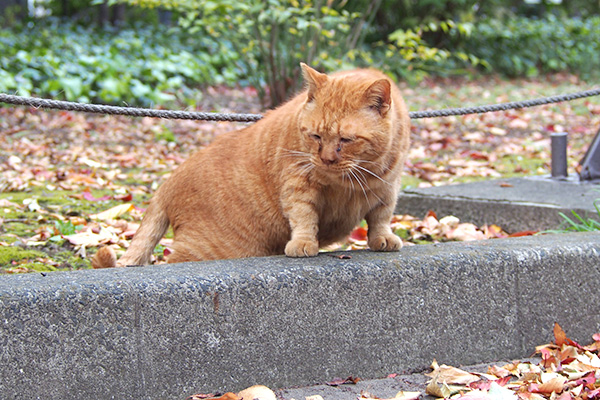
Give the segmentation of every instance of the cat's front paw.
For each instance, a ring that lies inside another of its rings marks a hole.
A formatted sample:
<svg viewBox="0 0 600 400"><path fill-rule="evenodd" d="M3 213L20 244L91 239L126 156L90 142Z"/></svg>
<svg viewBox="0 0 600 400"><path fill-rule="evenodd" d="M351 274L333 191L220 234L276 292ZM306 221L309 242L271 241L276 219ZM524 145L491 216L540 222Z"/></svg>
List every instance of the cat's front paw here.
<svg viewBox="0 0 600 400"><path fill-rule="evenodd" d="M398 251L403 246L402 242L400 238L391 232L380 235L378 235L368 239L368 244L370 249L376 251Z"/></svg>
<svg viewBox="0 0 600 400"><path fill-rule="evenodd" d="M288 242L285 248L285 252L286 256L291 257L308 257L317 256L319 249L318 242L313 240L299 239L293 239Z"/></svg>

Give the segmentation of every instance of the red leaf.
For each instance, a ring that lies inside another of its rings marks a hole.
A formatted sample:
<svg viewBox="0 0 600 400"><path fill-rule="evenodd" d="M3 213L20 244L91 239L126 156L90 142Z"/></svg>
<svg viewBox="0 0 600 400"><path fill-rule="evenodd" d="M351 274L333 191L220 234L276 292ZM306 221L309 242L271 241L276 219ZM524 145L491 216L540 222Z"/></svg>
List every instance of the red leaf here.
<svg viewBox="0 0 600 400"><path fill-rule="evenodd" d="M354 229L350 235L350 238L354 240L361 241L366 241L367 239L367 229L363 227L359 227L355 229Z"/></svg>
<svg viewBox="0 0 600 400"><path fill-rule="evenodd" d="M131 193L126 193L128 194L119 195L115 195L114 198L115 200L119 200L125 202L129 202L133 200L133 197Z"/></svg>
<svg viewBox="0 0 600 400"><path fill-rule="evenodd" d="M510 375L496 380L494 381L500 386L504 386L510 381L511 377Z"/></svg>
<svg viewBox="0 0 600 400"><path fill-rule="evenodd" d="M432 217L436 219L437 221L438 219L437 215L434 210L429 210L426 215L425 218Z"/></svg>
<svg viewBox="0 0 600 400"><path fill-rule="evenodd" d="M575 381L575 386L582 385L580 384L586 385L593 384L596 382L595 371L591 371L583 377Z"/></svg>
<svg viewBox="0 0 600 400"><path fill-rule="evenodd" d="M528 231L523 231L514 233L509 235L509 237L519 237L528 236L532 236L538 233L537 231L533 231L527 230Z"/></svg>

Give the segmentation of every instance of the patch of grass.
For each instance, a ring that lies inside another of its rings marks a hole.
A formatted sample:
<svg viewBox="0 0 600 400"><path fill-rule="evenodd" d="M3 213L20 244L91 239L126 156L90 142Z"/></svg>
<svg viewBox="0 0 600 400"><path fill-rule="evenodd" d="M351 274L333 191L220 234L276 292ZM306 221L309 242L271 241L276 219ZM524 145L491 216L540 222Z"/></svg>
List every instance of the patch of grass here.
<svg viewBox="0 0 600 400"><path fill-rule="evenodd" d="M504 178L525 176L528 175L537 175L540 169L547 169L546 166L549 160L531 157L524 157L520 155L514 155L510 154L499 158L493 165L496 171L502 174Z"/></svg>
<svg viewBox="0 0 600 400"><path fill-rule="evenodd" d="M575 211L571 209L572 218L559 211L560 218L563 218L563 229L551 230L545 231L540 233L556 233L579 232L593 232L600 231L600 199L596 199L593 204L598 215L598 219L590 218L584 218Z"/></svg>
<svg viewBox="0 0 600 400"><path fill-rule="evenodd" d="M5 266L10 265L12 261L33 260L37 258L44 257L47 255L41 251L33 250L27 250L20 247L14 246L2 246L0 249L0 265Z"/></svg>
<svg viewBox="0 0 600 400"><path fill-rule="evenodd" d="M90 261L74 254L71 245L59 236L77 233L82 227L67 219L63 221L54 215L61 215L67 217L79 216L87 219L90 214L97 213L124 202L115 199L97 201L93 201L77 198L80 193L72 191L49 191L43 188L33 187L30 192L9 192L0 194L0 199L5 199L22 206L24 200L35 199L42 209L38 211L22 207L10 207L0 208L0 217L4 220L0 234L0 241L10 244L10 246L0 246L0 273L36 272L44 272L60 270L86 269L91 267ZM41 230L50 230L54 232L55 236L49 239L45 245L36 247L35 250L23 248L13 244L18 241L27 239L37 234ZM116 194L109 190L92 190L91 194L96 198ZM132 201L137 203L137 198Z"/></svg>
<svg viewBox="0 0 600 400"><path fill-rule="evenodd" d="M59 269L87 269L91 268L91 264L89 260L81 258L75 255L71 252L66 250L57 253L52 256L53 260L59 263Z"/></svg>

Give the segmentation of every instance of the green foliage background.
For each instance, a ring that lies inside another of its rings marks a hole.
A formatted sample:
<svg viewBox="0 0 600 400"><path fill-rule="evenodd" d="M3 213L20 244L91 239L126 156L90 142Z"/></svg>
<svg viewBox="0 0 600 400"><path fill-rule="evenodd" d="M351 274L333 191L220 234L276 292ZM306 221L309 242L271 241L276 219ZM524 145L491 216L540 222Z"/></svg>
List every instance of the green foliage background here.
<svg viewBox="0 0 600 400"><path fill-rule="evenodd" d="M48 6L55 17L38 19L25 16L15 6L0 8L0 63L0 92L45 96L70 100L151 106L179 102L193 106L198 98L197 89L205 85L254 85L266 105L275 105L283 101L301 86L298 64L302 61L325 71L368 66L381 69L400 79L416 82L428 76L470 75L490 72L513 76L533 76L548 72L567 71L589 78L597 76L600 65L600 1L569 0L558 4L552 1L399 0L244 0L110 0L108 4L128 8L119 20L112 17L113 25L95 23L98 6L110 11L104 0L49 0ZM159 24L158 14L170 17L171 25Z"/></svg>

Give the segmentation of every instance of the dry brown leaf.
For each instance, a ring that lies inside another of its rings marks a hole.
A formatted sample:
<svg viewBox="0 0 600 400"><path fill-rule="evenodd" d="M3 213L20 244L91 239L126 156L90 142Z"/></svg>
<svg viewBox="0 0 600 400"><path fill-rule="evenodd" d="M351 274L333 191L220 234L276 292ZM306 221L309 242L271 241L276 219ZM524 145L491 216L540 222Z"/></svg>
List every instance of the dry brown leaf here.
<svg viewBox="0 0 600 400"><path fill-rule="evenodd" d="M416 400L420 399L422 395L421 392L400 391L392 398L382 398L374 396L369 393L363 392L359 398L361 400Z"/></svg>
<svg viewBox="0 0 600 400"><path fill-rule="evenodd" d="M562 346L562 345L567 343L567 339L566 334L564 331L557 322L555 322L553 331L554 331L555 342L557 346Z"/></svg>
<svg viewBox="0 0 600 400"><path fill-rule="evenodd" d="M567 379L562 376L557 376L539 385L530 391L549 395L552 393L560 393L563 391L565 383Z"/></svg>
<svg viewBox="0 0 600 400"><path fill-rule="evenodd" d="M458 393L466 388L464 386L454 385L449 385L444 382L439 382L435 380L431 380L427 385L425 390L426 394L442 398L447 398L454 394Z"/></svg>
<svg viewBox="0 0 600 400"><path fill-rule="evenodd" d="M255 385L243 390L238 392L237 396L239 400L277 400L275 394L272 390L265 386L261 385Z"/></svg>
<svg viewBox="0 0 600 400"><path fill-rule="evenodd" d="M444 382L448 384L467 385L473 382L480 380L478 376L452 366L442 365L436 368L432 363L433 371L424 375L432 377L432 381L436 381L440 383ZM437 366L437 362L435 365Z"/></svg>

